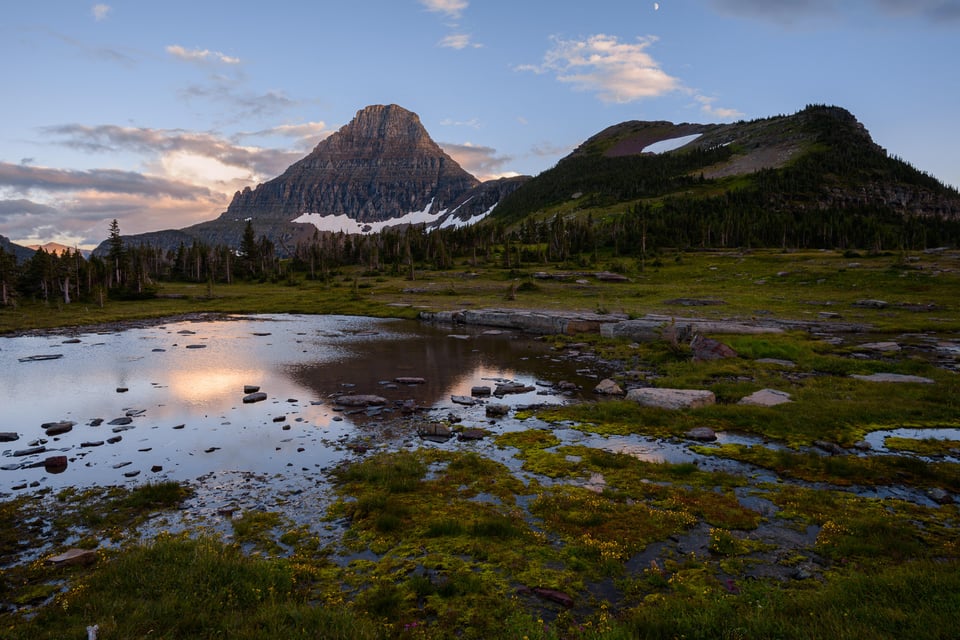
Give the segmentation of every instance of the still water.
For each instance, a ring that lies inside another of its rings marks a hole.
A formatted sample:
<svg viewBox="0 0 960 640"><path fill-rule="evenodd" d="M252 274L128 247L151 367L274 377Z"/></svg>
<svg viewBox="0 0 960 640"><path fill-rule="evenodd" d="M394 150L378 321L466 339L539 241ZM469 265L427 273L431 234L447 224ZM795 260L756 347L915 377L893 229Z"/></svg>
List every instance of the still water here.
<svg viewBox="0 0 960 640"><path fill-rule="evenodd" d="M17 433L18 440L0 443L0 494L49 487L131 484L168 479L189 480L221 471L274 474L323 469L347 457L352 441L375 447L389 440L415 439L415 423L455 415L467 426L490 426L482 404L470 408L451 402L452 396L470 396L472 388L509 380L531 386L535 390L487 400L513 406L570 401L571 396L552 391L551 384L567 380L590 390L595 380L536 341L510 333L429 326L417 322L356 317L279 315L239 317L214 321L185 321L115 332L0 338L0 432ZM388 400L382 409L346 410L335 403L338 394L375 394ZM255 403L243 403L245 385L258 386L268 399ZM41 425L57 422L75 422L67 433L48 436ZM65 470L45 468L45 460L64 455L68 462ZM412 399L420 409L410 417L402 415L399 404ZM396 384L395 378L423 377L424 384ZM109 424L130 417L129 424Z"/></svg>

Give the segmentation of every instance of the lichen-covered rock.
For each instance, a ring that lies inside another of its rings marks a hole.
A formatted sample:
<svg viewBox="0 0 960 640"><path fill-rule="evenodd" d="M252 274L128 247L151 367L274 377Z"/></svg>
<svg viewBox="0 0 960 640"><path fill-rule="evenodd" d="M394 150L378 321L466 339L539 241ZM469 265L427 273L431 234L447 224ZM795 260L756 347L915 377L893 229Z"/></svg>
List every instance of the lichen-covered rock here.
<svg viewBox="0 0 960 640"><path fill-rule="evenodd" d="M610 379L604 379L594 387L594 392L601 395L615 395L619 396L624 394L624 393L620 386L614 381Z"/></svg>

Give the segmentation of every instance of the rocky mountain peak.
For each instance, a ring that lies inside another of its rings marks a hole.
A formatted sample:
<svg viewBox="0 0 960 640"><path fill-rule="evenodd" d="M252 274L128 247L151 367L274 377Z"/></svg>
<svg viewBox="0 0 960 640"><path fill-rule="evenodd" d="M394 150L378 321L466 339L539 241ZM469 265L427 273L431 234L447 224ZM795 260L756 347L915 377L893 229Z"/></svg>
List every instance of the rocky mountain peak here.
<svg viewBox="0 0 960 640"><path fill-rule="evenodd" d="M254 189L237 193L222 220L291 221L306 213L324 216L344 216L360 222L375 222L399 218L416 211L440 211L480 182L464 170L432 140L416 114L397 105L373 105L360 110L351 122L318 144L308 156L292 165L280 176Z"/></svg>

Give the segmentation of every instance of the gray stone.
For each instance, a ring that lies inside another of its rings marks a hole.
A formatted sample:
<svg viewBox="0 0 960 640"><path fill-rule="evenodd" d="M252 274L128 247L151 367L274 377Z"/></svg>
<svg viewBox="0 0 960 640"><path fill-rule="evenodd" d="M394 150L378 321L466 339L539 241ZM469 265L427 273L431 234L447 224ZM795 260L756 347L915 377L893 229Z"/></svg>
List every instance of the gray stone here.
<svg viewBox="0 0 960 640"><path fill-rule="evenodd" d="M861 375L855 374L851 376L856 379L871 382L902 383L934 384L934 380L919 376L889 373L876 373L869 375Z"/></svg>
<svg viewBox="0 0 960 640"><path fill-rule="evenodd" d="M260 386L256 385L245 385L243 390L244 394L252 394L260 391Z"/></svg>
<svg viewBox="0 0 960 640"><path fill-rule="evenodd" d="M941 488L931 488L926 492L929 498L938 504L943 505L953 504L953 498L948 492Z"/></svg>
<svg viewBox="0 0 960 640"><path fill-rule="evenodd" d="M779 366L787 368L792 368L796 367L796 363L788 360L779 359L771 358L763 358L755 360L758 364L766 364Z"/></svg>
<svg viewBox="0 0 960 640"><path fill-rule="evenodd" d="M418 425L417 430L417 434L422 438L436 441L439 440L445 441L452 437L452 432L449 427L442 423L438 422L431 422L424 424Z"/></svg>
<svg viewBox="0 0 960 640"><path fill-rule="evenodd" d="M108 422L107 424L113 426L122 426L131 424L133 420L132 418L127 416L116 418Z"/></svg>
<svg viewBox="0 0 960 640"><path fill-rule="evenodd" d="M711 391L703 390L649 388L639 388L628 391L627 398L644 406L669 409L696 408L712 405L716 402L715 396Z"/></svg>
<svg viewBox="0 0 960 640"><path fill-rule="evenodd" d="M853 306L864 308L883 309L889 305L886 301L873 299L865 299L863 300L859 300L853 303Z"/></svg>
<svg viewBox="0 0 960 640"><path fill-rule="evenodd" d="M491 387L487 386L475 386L471 388L471 395L478 397L486 397L490 396L492 392Z"/></svg>
<svg viewBox="0 0 960 640"><path fill-rule="evenodd" d="M254 392L256 393L251 393L244 396L242 401L247 404L252 403L263 401L267 399L267 394L263 392Z"/></svg>
<svg viewBox="0 0 960 640"><path fill-rule="evenodd" d="M96 562L98 556L95 551L83 549L70 549L65 552L46 559L47 563L59 566L88 565Z"/></svg>
<svg viewBox="0 0 960 640"><path fill-rule="evenodd" d="M488 404L485 409L485 415L490 418L498 418L506 416L509 411L509 406L501 404Z"/></svg>
<svg viewBox="0 0 960 640"><path fill-rule="evenodd" d="M18 457L33 455L45 452L46 448L43 446L35 446L26 449L16 450L12 453L13 456Z"/></svg>
<svg viewBox="0 0 960 640"><path fill-rule="evenodd" d="M901 349L900 345L895 342L876 342L872 343L861 344L859 348L868 350L884 352L899 352Z"/></svg>
<svg viewBox="0 0 960 640"><path fill-rule="evenodd" d="M535 390L535 387L515 382L508 382L497 384L493 395L500 396L511 394L517 394L530 392Z"/></svg>
<svg viewBox="0 0 960 640"><path fill-rule="evenodd" d="M0 442L10 442L15 441L19 439L19 434L15 432L0 432Z"/></svg>
<svg viewBox="0 0 960 640"><path fill-rule="evenodd" d="M625 394L617 383L610 379L605 379L596 385L594 392L603 395L615 395L619 396Z"/></svg>
<svg viewBox="0 0 960 640"><path fill-rule="evenodd" d="M417 385L425 384L426 382L425 378L419 377L398 377L393 380L398 384Z"/></svg>
<svg viewBox="0 0 960 640"><path fill-rule="evenodd" d="M387 403L386 399L382 397L374 395L348 395L336 398L336 403L342 406L351 407L364 407L376 405L383 405Z"/></svg>
<svg viewBox="0 0 960 640"><path fill-rule="evenodd" d="M453 395L450 400L454 403L466 406L472 406L477 405L478 401L472 397L468 396Z"/></svg>
<svg viewBox="0 0 960 640"><path fill-rule="evenodd" d="M716 433L711 429L707 427L696 427L686 432L685 437L695 440L705 442L711 442L717 439Z"/></svg>
<svg viewBox="0 0 960 640"><path fill-rule="evenodd" d="M792 402L790 393L772 389L762 389L741 399L737 404L766 407L770 407Z"/></svg>
<svg viewBox="0 0 960 640"><path fill-rule="evenodd" d="M734 358L738 357L737 352L727 345L719 341L699 335L693 338L690 345L693 353L693 359L696 361L707 361L721 359Z"/></svg>

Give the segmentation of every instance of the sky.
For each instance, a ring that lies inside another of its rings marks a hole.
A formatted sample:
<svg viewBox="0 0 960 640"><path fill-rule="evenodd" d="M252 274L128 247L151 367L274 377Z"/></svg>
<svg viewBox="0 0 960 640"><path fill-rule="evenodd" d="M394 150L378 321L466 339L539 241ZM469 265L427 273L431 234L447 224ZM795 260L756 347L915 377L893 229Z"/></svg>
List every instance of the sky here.
<svg viewBox="0 0 960 640"><path fill-rule="evenodd" d="M347 1L147 0L34 0L5 3L0 22L0 59L5 60L0 103L0 234L20 244L55 242L88 249L104 240L114 218L124 235L186 226L215 218L226 209L235 191L273 179L368 105L394 103L417 113L433 140L478 179L541 173L603 128L629 120L717 123L795 113L809 104L833 104L850 110L883 148L951 186L960 188L960 0L357 0Z"/></svg>

